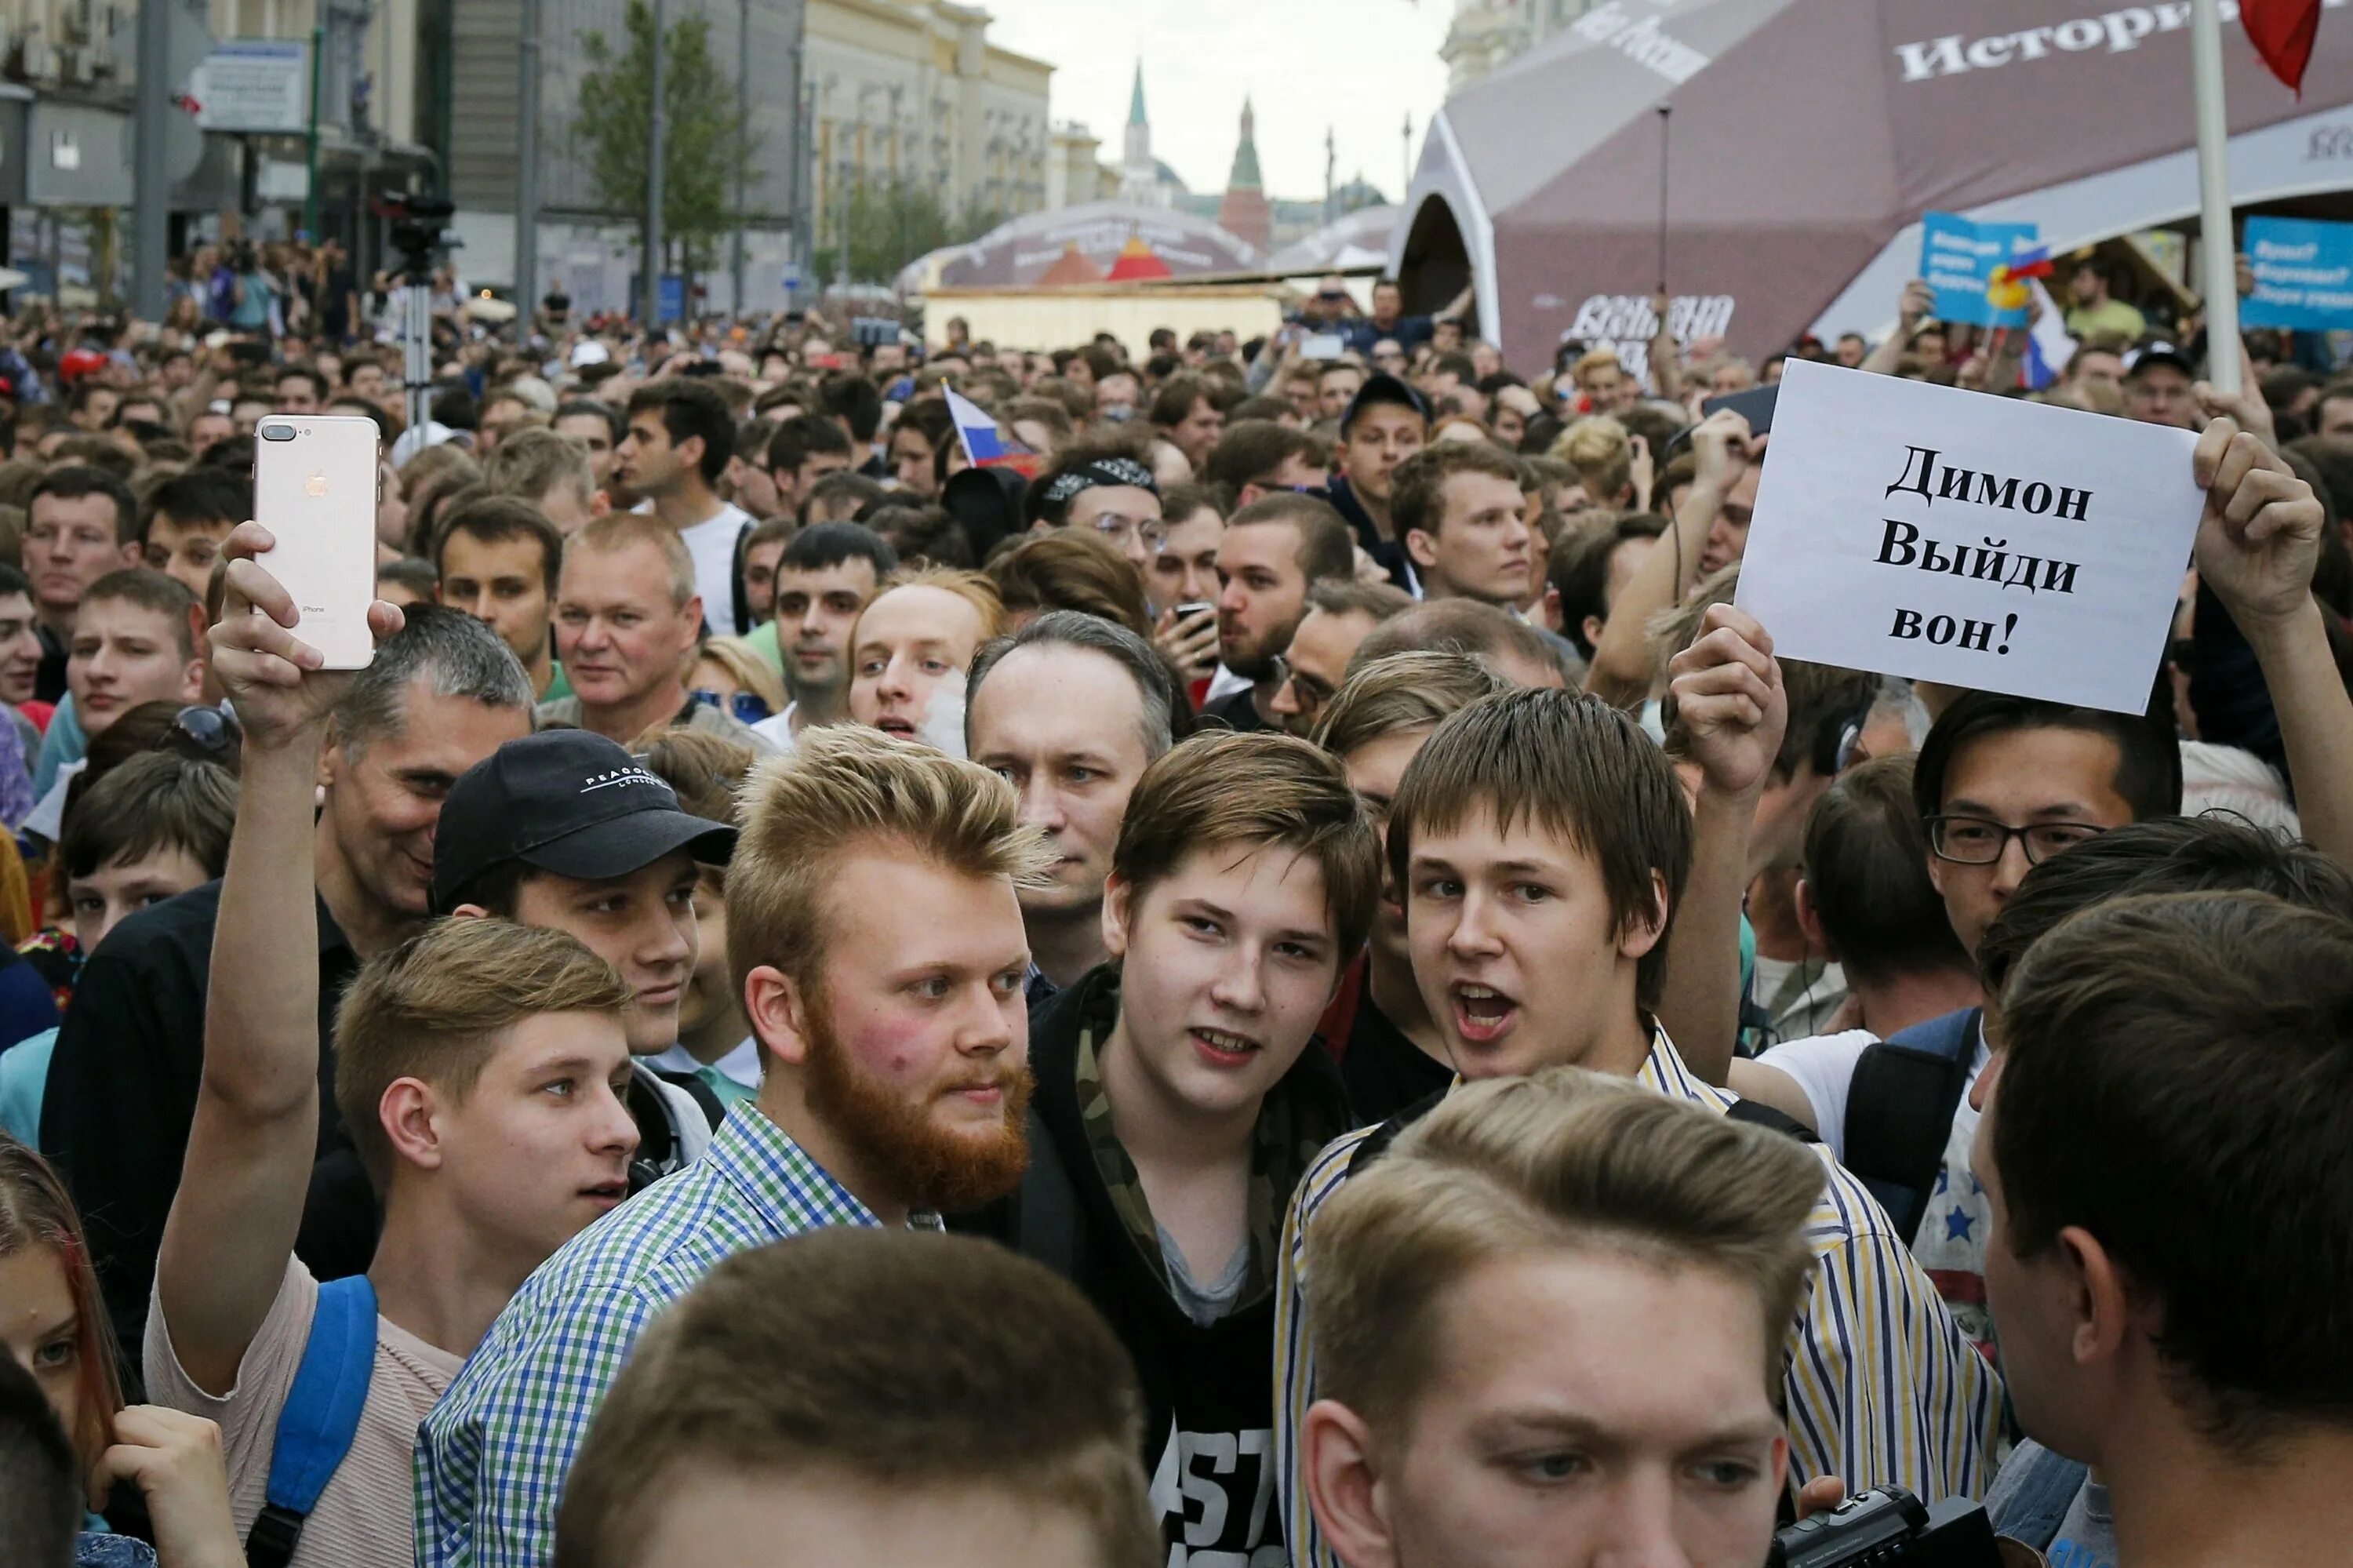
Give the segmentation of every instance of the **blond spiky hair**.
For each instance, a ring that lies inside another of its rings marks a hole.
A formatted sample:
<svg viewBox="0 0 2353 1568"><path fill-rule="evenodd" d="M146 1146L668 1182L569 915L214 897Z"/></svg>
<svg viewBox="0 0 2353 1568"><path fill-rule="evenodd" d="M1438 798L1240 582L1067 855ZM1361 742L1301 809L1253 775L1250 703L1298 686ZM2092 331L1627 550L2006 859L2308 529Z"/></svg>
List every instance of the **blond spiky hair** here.
<svg viewBox="0 0 2353 1568"><path fill-rule="evenodd" d="M896 844L921 859L976 878L1008 877L1018 888L1040 885L1051 857L1039 831L1018 822L1018 798L1009 784L987 768L861 726L835 726L807 730L792 753L756 768L743 788L741 833L728 870L728 943L731 969L740 977L763 965L780 969L806 991L817 977L826 945L824 894L833 867L853 848Z"/></svg>

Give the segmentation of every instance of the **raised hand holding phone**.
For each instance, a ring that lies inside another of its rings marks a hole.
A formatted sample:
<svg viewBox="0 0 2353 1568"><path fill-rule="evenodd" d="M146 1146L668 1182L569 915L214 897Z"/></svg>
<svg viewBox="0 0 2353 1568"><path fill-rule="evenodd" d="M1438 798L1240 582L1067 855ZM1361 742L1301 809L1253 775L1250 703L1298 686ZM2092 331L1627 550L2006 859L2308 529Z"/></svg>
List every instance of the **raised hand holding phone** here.
<svg viewBox="0 0 2353 1568"><path fill-rule="evenodd" d="M376 424L364 417L270 416L259 426L255 468L257 520L270 533L271 546L256 559L285 591L298 617L290 628L322 656L323 670L357 670L372 662L375 642L367 615L374 601L379 476Z"/></svg>

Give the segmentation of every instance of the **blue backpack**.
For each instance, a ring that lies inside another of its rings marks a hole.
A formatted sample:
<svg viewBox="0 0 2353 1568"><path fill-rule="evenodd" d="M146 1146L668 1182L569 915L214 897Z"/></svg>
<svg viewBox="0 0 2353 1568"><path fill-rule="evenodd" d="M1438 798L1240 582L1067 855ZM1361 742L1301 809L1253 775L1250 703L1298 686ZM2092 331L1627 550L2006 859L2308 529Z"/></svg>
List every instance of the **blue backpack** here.
<svg viewBox="0 0 2353 1568"><path fill-rule="evenodd" d="M352 1446L372 1379L378 1334L376 1294L364 1274L322 1283L303 1355L277 1425L264 1506L247 1536L246 1555L249 1568L285 1568L296 1547L308 1517Z"/></svg>

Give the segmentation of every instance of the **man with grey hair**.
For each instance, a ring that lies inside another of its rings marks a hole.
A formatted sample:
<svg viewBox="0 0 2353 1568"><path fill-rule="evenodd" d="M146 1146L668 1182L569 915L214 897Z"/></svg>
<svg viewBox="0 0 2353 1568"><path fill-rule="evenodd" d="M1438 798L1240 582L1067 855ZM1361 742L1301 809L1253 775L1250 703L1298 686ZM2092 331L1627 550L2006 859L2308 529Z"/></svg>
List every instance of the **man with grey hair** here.
<svg viewBox="0 0 2353 1568"><path fill-rule="evenodd" d="M1046 885L1018 895L1033 965L1027 988L1033 1006L1105 959L1102 915L1105 883L1131 792L1147 766L1172 746L1174 715L1182 711L1166 666L1146 642L1126 629L1081 611L1053 610L982 649L972 665L967 691L966 745L971 758L1006 778L1021 795L1021 820L1042 830L1055 857Z"/></svg>
<svg viewBox="0 0 2353 1568"><path fill-rule="evenodd" d="M316 933L287 933L287 940L315 942L320 967L319 1039L330 1043L340 997L364 960L410 936L427 916L435 832L445 795L461 773L531 727L531 683L497 632L463 612L435 606L410 606L403 630L382 645L337 707L320 760L322 799L313 837L318 888ZM116 1333L136 1367L162 1229L181 1175L201 1070L209 962L221 888L216 882L127 917L86 962L49 1066L39 1140L77 1198ZM375 1239L375 1201L346 1132L331 1115L323 1118L297 1253L321 1278L364 1269ZM322 1105L332 1105L332 1046L321 1051Z"/></svg>

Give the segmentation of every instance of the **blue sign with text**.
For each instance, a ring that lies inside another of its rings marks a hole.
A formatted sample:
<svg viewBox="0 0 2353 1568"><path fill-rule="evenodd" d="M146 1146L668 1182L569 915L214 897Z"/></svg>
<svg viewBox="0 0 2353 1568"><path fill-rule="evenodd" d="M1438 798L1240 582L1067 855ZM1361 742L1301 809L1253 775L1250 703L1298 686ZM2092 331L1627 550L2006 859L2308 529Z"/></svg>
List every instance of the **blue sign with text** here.
<svg viewBox="0 0 2353 1568"><path fill-rule="evenodd" d="M2253 273L2253 291L2240 302L2242 324L2310 331L2353 327L2353 224L2259 217L2246 221L2243 246Z"/></svg>
<svg viewBox="0 0 2353 1568"><path fill-rule="evenodd" d="M1937 319L1985 326L2021 327L2029 322L2022 287L2015 291L2015 299L1997 300L1995 269L2036 243L2040 228L2033 223L1973 221L1951 213L1929 212L1923 216L1923 251L1920 275L1936 291L1934 312Z"/></svg>

